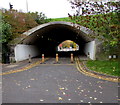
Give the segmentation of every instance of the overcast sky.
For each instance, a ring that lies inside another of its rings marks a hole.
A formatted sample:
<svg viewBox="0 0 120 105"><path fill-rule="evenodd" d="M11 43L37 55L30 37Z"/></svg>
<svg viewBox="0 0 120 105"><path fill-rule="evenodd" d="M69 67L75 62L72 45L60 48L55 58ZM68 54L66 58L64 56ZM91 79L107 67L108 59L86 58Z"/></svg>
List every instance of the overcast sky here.
<svg viewBox="0 0 120 105"><path fill-rule="evenodd" d="M71 5L68 1L68 0L0 0L0 8L10 9L9 8L9 4L10 2L13 6L13 9L22 10L23 12L27 12L27 8L26 3L27 5L26 1L28 2L28 11L33 12L43 12L47 17L48 18L57 18L64 17L68 17L68 13L74 14L73 13L75 12L71 9ZM85 1L120 1L118 0L82 0Z"/></svg>
<svg viewBox="0 0 120 105"><path fill-rule="evenodd" d="M67 0L4 0L0 0L0 8L10 9L9 8L9 3L11 3L12 4L14 9L21 10L25 12L27 11L26 2L27 1L28 3L28 11L34 12L36 11L45 13L45 15L49 18L55 18L66 17L69 15L67 14L72 12L71 5Z"/></svg>

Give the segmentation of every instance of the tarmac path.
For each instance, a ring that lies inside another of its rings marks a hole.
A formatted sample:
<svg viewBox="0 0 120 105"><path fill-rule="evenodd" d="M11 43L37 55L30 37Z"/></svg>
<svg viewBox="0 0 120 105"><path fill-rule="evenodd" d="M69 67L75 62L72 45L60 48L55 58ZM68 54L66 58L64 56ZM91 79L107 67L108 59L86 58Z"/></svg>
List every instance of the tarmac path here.
<svg viewBox="0 0 120 105"><path fill-rule="evenodd" d="M55 59L56 58L51 58L47 60L46 60L45 64L40 64L40 63L36 65L31 68L28 68L28 70L24 70L20 72L11 73L4 75L2 75L2 99L3 103L118 103L118 83L108 81L95 78L88 76L85 75L79 72L77 68L75 63L71 63L69 58L59 58L59 63L56 64ZM3 71L9 71L10 69L7 70L7 67L3 67ZM8 66L12 68L13 67L15 66Z"/></svg>

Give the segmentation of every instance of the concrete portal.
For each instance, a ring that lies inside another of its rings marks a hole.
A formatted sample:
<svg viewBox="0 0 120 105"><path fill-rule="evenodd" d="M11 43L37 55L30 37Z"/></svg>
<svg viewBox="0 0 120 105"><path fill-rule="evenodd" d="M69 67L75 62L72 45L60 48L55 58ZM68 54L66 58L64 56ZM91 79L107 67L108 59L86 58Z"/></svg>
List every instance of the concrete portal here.
<svg viewBox="0 0 120 105"><path fill-rule="evenodd" d="M76 24L75 23L73 28L73 23L69 22L65 22L59 21L57 22L51 22L44 24L38 26L31 29L24 33L22 34L25 35L25 38L23 39L16 45L15 50L15 60L17 61L21 61L27 59L28 59L30 53L31 57L41 56L42 52L43 54L44 52L45 56L55 56L57 46L62 42L66 40L71 40L78 44L79 46L79 51L73 53L76 55L87 55L90 59L94 60L95 58L95 40L89 37L90 34L93 34L91 30L82 26L80 26ZM60 54L63 55L64 55L64 53ZM80 27L78 28L74 28L76 27Z"/></svg>

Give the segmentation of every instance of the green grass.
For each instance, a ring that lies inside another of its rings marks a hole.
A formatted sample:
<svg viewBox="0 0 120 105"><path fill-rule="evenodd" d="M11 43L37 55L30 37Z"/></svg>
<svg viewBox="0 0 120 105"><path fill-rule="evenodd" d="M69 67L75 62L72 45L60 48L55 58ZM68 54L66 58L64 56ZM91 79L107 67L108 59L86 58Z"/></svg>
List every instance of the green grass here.
<svg viewBox="0 0 120 105"><path fill-rule="evenodd" d="M71 22L71 19L67 17L63 18L54 18L50 19L51 22L58 21L62 21Z"/></svg>
<svg viewBox="0 0 120 105"><path fill-rule="evenodd" d="M97 72L109 75L116 76L120 76L120 70L118 66L118 61L112 61L114 60L108 61L93 61L89 60L89 62L88 60L86 64L89 69Z"/></svg>

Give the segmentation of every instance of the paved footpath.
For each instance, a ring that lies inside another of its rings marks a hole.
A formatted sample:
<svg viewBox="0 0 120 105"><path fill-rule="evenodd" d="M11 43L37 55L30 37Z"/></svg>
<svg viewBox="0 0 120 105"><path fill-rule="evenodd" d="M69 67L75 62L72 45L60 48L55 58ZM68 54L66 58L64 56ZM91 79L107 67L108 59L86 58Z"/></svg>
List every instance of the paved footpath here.
<svg viewBox="0 0 120 105"><path fill-rule="evenodd" d="M106 81L91 77L85 75L79 72L75 64L71 64L69 58L59 58L60 62L57 64L55 64L55 60L56 59L52 58L46 61L46 64L39 64L28 69L29 70L24 70L20 72L13 73L7 74L2 76L3 84L2 83L2 88L3 94L2 92L3 99L3 103L118 103L118 83Z"/></svg>

